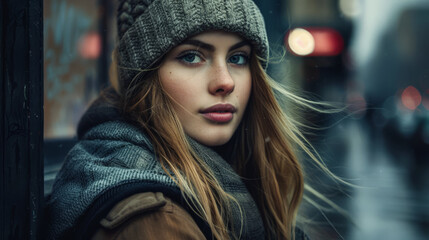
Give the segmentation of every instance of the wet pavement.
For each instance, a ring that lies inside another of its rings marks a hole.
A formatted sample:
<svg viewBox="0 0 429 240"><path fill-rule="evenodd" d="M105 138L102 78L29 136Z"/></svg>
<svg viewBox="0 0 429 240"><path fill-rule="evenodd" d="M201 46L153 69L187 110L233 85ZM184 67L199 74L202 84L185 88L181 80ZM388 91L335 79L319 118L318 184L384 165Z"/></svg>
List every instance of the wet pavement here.
<svg viewBox="0 0 429 240"><path fill-rule="evenodd" d="M323 140L324 144L318 148L327 159L328 166L337 174L357 186L349 189L348 194L332 199L337 202L349 213L354 224L349 223L344 227L340 226L345 218L335 221L338 216L334 214L328 215L337 227L341 237L337 233L336 239L359 240L363 239L368 240L384 239L395 240L429 240L429 158L427 151L423 151L424 157L421 151L417 155L412 143L398 139L391 139L390 135L385 133L393 129L387 129L381 130L374 127L363 119L349 119L343 121L337 126L332 128ZM341 147L336 147L339 143Z"/></svg>

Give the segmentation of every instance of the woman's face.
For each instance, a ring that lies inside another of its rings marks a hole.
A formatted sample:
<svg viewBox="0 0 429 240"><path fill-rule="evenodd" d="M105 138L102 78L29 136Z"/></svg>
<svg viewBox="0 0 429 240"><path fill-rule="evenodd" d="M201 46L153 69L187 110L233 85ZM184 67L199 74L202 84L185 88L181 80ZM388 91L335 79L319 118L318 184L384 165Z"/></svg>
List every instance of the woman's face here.
<svg viewBox="0 0 429 240"><path fill-rule="evenodd" d="M159 77L164 90L173 100L173 106L184 129L185 133L202 144L209 146L218 146L226 143L231 138L242 119L251 91L251 77L249 65L251 50L250 44L236 34L217 31L202 33L183 42L168 53L159 70Z"/></svg>

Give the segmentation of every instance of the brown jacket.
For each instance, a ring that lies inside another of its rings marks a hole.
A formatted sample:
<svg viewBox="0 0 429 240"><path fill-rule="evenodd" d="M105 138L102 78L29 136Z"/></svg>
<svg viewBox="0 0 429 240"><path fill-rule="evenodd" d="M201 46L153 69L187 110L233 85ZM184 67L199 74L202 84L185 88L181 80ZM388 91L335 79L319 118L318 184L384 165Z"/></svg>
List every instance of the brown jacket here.
<svg viewBox="0 0 429 240"><path fill-rule="evenodd" d="M112 208L105 218L100 221L100 226L95 233L91 240L127 240L152 239L156 240L160 239L177 240L204 240L206 239L196 223L188 212L178 204L165 196L159 192L147 192L133 195L121 201ZM308 236L304 234L301 230L296 229L296 240L309 240Z"/></svg>
<svg viewBox="0 0 429 240"><path fill-rule="evenodd" d="M113 207L106 217L101 220L99 229L96 230L92 240L122 240L155 239L166 239L170 240L181 239L197 240L206 239L194 220L186 210L178 204L166 197L160 192L147 192L133 195L123 200Z"/></svg>

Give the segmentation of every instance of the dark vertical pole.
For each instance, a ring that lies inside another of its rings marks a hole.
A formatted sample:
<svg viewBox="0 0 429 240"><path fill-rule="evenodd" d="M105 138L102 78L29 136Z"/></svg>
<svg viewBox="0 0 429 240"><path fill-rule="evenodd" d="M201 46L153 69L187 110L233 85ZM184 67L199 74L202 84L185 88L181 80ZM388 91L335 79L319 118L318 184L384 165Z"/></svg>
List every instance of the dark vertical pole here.
<svg viewBox="0 0 429 240"><path fill-rule="evenodd" d="M1 86L0 99L0 161L1 165L0 174L0 239L37 239L40 235L39 227L42 222L43 196L43 67L43 0L2 0L0 11L0 82Z"/></svg>
<svg viewBox="0 0 429 240"><path fill-rule="evenodd" d="M99 31L101 38L101 54L98 60L97 76L97 80L98 90L101 90L109 85L109 78L108 74L110 54L109 52L109 43L110 31L109 20L112 14L113 5L111 0L98 0L99 18Z"/></svg>

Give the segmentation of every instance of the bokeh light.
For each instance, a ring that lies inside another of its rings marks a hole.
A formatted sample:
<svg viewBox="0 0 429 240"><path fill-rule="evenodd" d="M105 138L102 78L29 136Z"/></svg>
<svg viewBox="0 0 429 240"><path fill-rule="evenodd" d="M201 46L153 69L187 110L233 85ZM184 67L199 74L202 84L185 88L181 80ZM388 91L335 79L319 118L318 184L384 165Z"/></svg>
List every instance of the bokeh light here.
<svg viewBox="0 0 429 240"><path fill-rule="evenodd" d="M94 32L90 32L81 37L78 47L79 54L80 54L82 58L89 59L96 59L100 56L101 52L101 38L99 34Z"/></svg>
<svg viewBox="0 0 429 240"><path fill-rule="evenodd" d="M422 100L422 97L420 93L416 88L412 86L408 86L402 93L401 97L402 103L405 107L411 110L415 110L420 104Z"/></svg>
<svg viewBox="0 0 429 240"><path fill-rule="evenodd" d="M288 45L292 52L296 54L301 56L305 56L310 54L314 52L315 46L315 41L313 36L310 32L306 30L301 28L297 28L290 32L289 36L288 37Z"/></svg>
<svg viewBox="0 0 429 240"><path fill-rule="evenodd" d="M358 17L361 13L361 4L359 0L340 0L339 2L339 6L341 13L345 16L349 18L354 18Z"/></svg>
<svg viewBox="0 0 429 240"><path fill-rule="evenodd" d="M344 47L344 42L343 38L339 32L334 29L325 27L310 27L306 28L297 28L289 32L286 37L286 41L285 43L290 51L294 54L300 56L335 56L339 55L342 51Z"/></svg>
<svg viewBox="0 0 429 240"><path fill-rule="evenodd" d="M313 36L315 40L315 47L313 55L318 56L334 56L339 55L342 51L344 47L344 42L342 37L340 33L333 29L327 28L315 28L309 30Z"/></svg>

